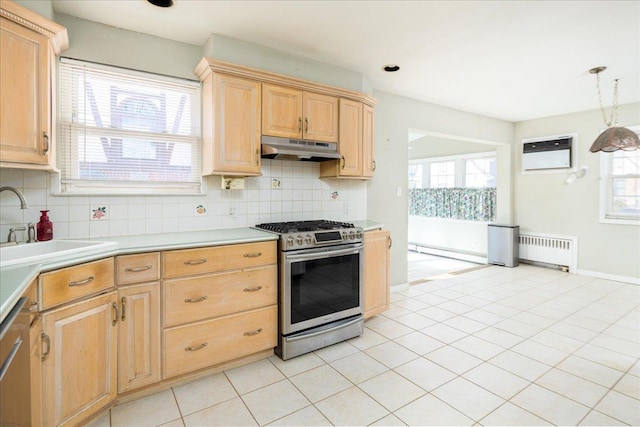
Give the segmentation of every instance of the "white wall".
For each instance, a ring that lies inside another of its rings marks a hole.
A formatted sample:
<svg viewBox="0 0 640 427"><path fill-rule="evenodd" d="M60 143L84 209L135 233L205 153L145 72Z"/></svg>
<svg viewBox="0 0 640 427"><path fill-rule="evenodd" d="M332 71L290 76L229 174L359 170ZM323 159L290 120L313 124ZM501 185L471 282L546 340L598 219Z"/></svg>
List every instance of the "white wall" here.
<svg viewBox="0 0 640 427"><path fill-rule="evenodd" d="M527 231L578 236L578 272L589 274L596 273L640 279L640 226L599 223L599 173L600 157L608 154L596 154L589 152L589 148L604 126L600 109L516 123L515 130L514 169L514 185L515 223L520 226L521 231ZM521 174L521 139L526 138L560 134L571 132L578 133L577 156L577 165L589 167L587 175L569 185L565 183L567 173ZM629 126L640 124L640 103L619 106L620 123Z"/></svg>
<svg viewBox="0 0 640 427"><path fill-rule="evenodd" d="M393 286L407 283L408 207L407 191L408 155L408 129L417 129L480 140L510 144L513 139L513 124L508 122L418 101L375 90L373 96L379 100L376 110L375 139L375 157L377 161L376 175L369 183L368 188L367 211L369 219L381 222L391 231L393 242L391 253L391 282ZM510 196L510 165L509 145L498 147L498 155L506 156L506 170L498 168L498 179L505 183L504 199L497 199L506 217L511 215Z"/></svg>
<svg viewBox="0 0 640 427"><path fill-rule="evenodd" d="M408 219L408 242L417 244L428 247L437 249L482 257L486 257L487 253L487 249L488 233L487 228L488 222L476 221L468 221L456 219L444 218L435 218L410 215Z"/></svg>

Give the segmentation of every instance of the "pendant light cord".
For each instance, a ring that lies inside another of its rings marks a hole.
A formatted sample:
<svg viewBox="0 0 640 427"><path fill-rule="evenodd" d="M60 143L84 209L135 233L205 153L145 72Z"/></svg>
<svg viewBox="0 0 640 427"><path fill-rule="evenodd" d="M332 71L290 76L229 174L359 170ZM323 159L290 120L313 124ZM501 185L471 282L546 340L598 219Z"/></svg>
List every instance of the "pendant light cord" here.
<svg viewBox="0 0 640 427"><path fill-rule="evenodd" d="M600 85L600 72L596 72L598 97L599 99L603 119L607 127L611 127L612 123L618 124L618 110L617 106L618 102L618 79L614 79L614 85L613 102L610 120L607 120L605 110L603 105L601 92Z"/></svg>

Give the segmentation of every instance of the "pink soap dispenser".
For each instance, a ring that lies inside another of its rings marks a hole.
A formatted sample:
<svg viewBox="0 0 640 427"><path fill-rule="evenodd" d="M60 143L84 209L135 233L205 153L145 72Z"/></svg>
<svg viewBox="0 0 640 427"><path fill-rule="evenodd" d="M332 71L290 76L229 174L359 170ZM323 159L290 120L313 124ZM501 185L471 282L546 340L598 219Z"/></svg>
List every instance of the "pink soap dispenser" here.
<svg viewBox="0 0 640 427"><path fill-rule="evenodd" d="M37 225L37 241L47 241L53 239L53 225L49 218L47 214L49 210L42 210L40 219Z"/></svg>

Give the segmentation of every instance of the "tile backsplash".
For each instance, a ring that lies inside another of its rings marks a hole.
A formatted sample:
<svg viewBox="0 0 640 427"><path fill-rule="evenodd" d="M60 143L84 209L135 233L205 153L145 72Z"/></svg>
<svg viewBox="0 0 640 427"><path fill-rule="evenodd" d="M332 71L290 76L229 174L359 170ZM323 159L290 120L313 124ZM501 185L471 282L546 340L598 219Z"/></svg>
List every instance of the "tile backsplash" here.
<svg viewBox="0 0 640 427"><path fill-rule="evenodd" d="M0 186L12 186L22 191L29 205L29 209L21 210L18 198L10 191L0 192L0 241L5 241L10 228L26 226L28 222L38 223L41 210L49 210L49 217L54 225L54 238L62 239L126 235L253 226L259 223L308 219L357 220L366 219L367 182L357 180L319 180L319 163L262 159L262 177L246 177L244 189L221 190L220 177L207 177L203 179L205 194L193 196L69 196L53 195L51 181L57 179L57 175L39 171L0 169ZM18 241L25 241L25 235L17 232Z"/></svg>

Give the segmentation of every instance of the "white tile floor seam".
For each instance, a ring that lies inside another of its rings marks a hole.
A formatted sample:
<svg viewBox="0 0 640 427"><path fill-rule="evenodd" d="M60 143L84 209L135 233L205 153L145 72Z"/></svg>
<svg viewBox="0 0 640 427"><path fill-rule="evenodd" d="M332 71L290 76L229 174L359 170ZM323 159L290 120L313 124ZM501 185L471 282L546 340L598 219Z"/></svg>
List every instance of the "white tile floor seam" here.
<svg viewBox="0 0 640 427"><path fill-rule="evenodd" d="M576 275L528 265L513 268L493 266L419 284L392 295L392 309L366 321L365 335L285 362L275 356L171 389L175 408L164 408L163 419L136 412L136 404L142 412L168 401L166 392L114 407L93 422L92 426L140 426L148 417L148 425L185 426L240 425L474 425L541 425L545 424L586 425L603 424L640 425L640 286ZM167 419L178 413L181 419Z"/></svg>

